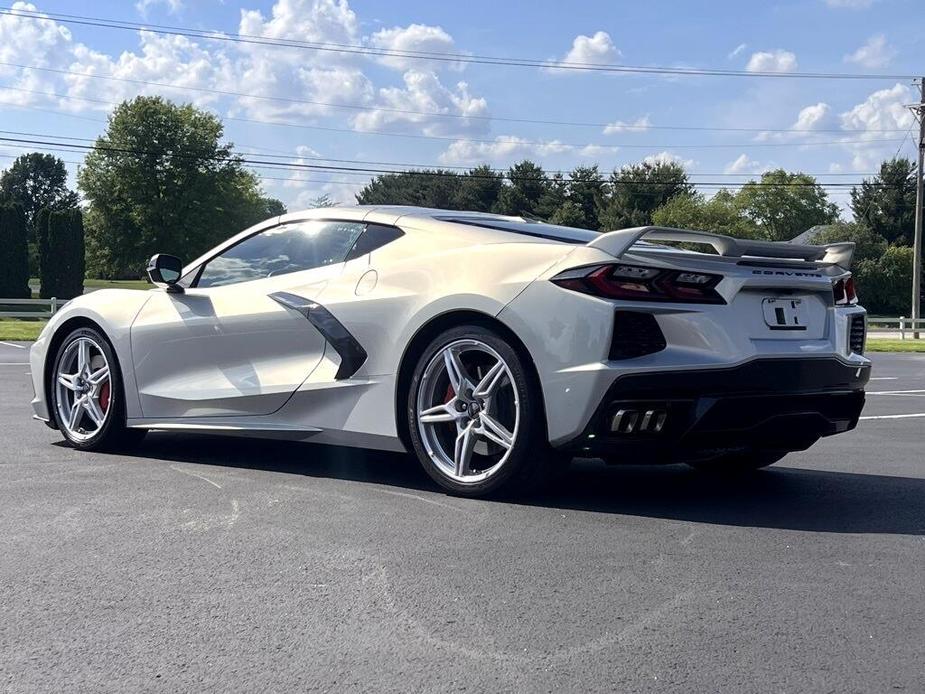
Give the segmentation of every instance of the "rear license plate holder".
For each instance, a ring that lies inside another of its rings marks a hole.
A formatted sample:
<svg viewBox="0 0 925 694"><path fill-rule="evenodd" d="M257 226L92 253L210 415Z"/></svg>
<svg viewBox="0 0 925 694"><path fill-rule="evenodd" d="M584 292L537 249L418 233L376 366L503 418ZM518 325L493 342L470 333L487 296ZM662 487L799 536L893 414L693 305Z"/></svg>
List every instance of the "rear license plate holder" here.
<svg viewBox="0 0 925 694"><path fill-rule="evenodd" d="M805 302L800 298L765 298L762 302L762 307L765 323L772 330L803 331L807 330L808 324L808 312Z"/></svg>

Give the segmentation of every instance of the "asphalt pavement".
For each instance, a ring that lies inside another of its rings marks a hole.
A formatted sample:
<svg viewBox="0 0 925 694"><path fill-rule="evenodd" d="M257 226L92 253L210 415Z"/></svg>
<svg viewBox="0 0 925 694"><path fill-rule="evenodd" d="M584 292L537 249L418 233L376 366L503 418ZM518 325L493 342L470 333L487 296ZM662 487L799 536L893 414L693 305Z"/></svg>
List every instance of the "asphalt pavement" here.
<svg viewBox="0 0 925 694"><path fill-rule="evenodd" d="M313 445L155 433L132 455L85 454L64 446L58 434L30 418L26 349L0 343L0 688L10 691L390 691L925 692L925 355L876 355L865 418L854 432L828 439L747 479L722 482L682 467L613 467L582 460L553 490L537 498L515 502L463 500L441 494L411 458Z"/></svg>

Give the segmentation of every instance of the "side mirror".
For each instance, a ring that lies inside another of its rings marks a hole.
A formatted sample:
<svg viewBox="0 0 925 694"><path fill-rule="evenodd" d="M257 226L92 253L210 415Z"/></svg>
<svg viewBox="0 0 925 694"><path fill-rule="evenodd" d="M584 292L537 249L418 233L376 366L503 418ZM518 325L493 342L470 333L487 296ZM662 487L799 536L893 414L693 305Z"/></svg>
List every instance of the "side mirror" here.
<svg viewBox="0 0 925 694"><path fill-rule="evenodd" d="M182 274L182 263L180 259L174 256L166 254L156 254L148 261L147 274L151 282L158 286L166 288L168 292L175 293L183 293L183 288L176 284L179 280Z"/></svg>

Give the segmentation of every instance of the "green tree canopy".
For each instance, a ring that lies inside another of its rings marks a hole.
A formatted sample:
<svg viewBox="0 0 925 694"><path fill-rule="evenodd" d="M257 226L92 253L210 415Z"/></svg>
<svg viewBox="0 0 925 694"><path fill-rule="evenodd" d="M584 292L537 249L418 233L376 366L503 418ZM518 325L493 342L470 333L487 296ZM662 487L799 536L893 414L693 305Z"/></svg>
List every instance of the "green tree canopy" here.
<svg viewBox="0 0 925 694"><path fill-rule="evenodd" d="M509 185L504 186L501 190L493 211L500 214L513 215L542 216L541 202L549 189L549 181L545 172L542 167L527 159L509 168L507 175Z"/></svg>
<svg viewBox="0 0 925 694"><path fill-rule="evenodd" d="M653 223L662 226L714 232L741 238L757 238L758 232L755 223L744 215L737 202L735 195L724 188L708 199L700 193L680 195L671 198L653 213Z"/></svg>
<svg viewBox="0 0 925 694"><path fill-rule="evenodd" d="M485 164L474 168L459 178L457 191L453 204L454 209L484 212L489 212L497 201L503 185L503 175L494 171L489 165Z"/></svg>
<svg viewBox="0 0 925 694"><path fill-rule="evenodd" d="M838 217L838 209L834 203L829 202L825 190L817 184L815 178L803 173L793 173L780 169L764 173L759 182L747 182L736 195L736 201L743 214L755 224L760 238L773 241L787 241L814 226L834 223Z"/></svg>
<svg viewBox="0 0 925 694"><path fill-rule="evenodd" d="M822 244L848 241L856 243L853 261L855 265L861 261L868 260L876 261L884 255L888 247L887 241L881 236L862 224L854 222L837 222L824 228L812 237L811 242L817 244Z"/></svg>
<svg viewBox="0 0 925 694"><path fill-rule="evenodd" d="M610 193L609 198L605 200L599 213L599 224L601 229L610 230L651 224L653 212L675 196L693 194L694 190L682 165L676 162L664 161L646 162L623 167L611 174L609 185Z"/></svg>
<svg viewBox="0 0 925 694"><path fill-rule="evenodd" d="M177 105L159 97L139 97L118 106L111 115L106 133L96 140L96 149L87 156L78 176L79 187L89 203L87 218L87 263L94 275L105 278L138 277L150 255L163 250L189 260L240 230L285 209L279 201L263 197L256 175L246 170L230 143L222 143L223 127L217 117L188 105Z"/></svg>
<svg viewBox="0 0 925 694"><path fill-rule="evenodd" d="M895 316L900 315L909 315L912 289L913 261L913 251L912 247L893 246L886 249L882 256L876 259L864 259L854 265L853 270L860 301L871 314Z"/></svg>
<svg viewBox="0 0 925 694"><path fill-rule="evenodd" d="M67 189L67 173L64 162L60 158L44 153L34 152L18 156L9 169L0 174L0 200L6 200L21 205L28 225L31 227L39 210L46 209L57 211L76 207L79 200L77 193Z"/></svg>
<svg viewBox="0 0 925 694"><path fill-rule="evenodd" d="M891 243L901 245L912 245L914 230L914 217L916 200L915 163L905 158L895 158L881 163L879 174L872 179L863 181L860 187L853 188L851 192L851 208L856 221L864 224Z"/></svg>
<svg viewBox="0 0 925 694"><path fill-rule="evenodd" d="M0 298L30 298L28 253L27 240L27 227L24 211L21 205L13 203L0 204Z"/></svg>

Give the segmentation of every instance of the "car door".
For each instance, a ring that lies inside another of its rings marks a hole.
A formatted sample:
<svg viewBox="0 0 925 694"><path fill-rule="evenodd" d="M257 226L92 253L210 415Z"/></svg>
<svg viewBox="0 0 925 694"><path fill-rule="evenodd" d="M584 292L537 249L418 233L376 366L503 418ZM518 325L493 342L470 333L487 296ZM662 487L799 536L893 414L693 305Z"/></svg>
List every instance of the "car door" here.
<svg viewBox="0 0 925 694"><path fill-rule="evenodd" d="M222 251L193 270L189 286L182 292L155 291L136 318L131 329L132 354L140 402L144 418L166 418L263 415L277 411L319 364L327 347L326 339L293 303L293 297L310 301L318 296L330 280L341 273L345 257L366 227L360 222L306 220L281 224L259 232Z"/></svg>

